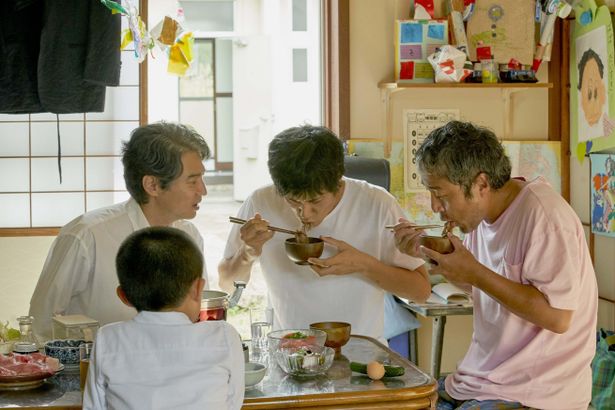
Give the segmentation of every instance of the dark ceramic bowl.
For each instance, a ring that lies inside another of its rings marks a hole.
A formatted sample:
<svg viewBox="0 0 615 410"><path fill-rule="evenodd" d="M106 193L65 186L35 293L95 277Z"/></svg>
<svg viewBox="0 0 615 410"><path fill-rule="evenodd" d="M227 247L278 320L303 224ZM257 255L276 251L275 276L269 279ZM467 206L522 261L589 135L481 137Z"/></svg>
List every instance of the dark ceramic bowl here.
<svg viewBox="0 0 615 410"><path fill-rule="evenodd" d="M440 253L445 254L453 252L454 248L449 238L440 236L420 236L420 245Z"/></svg>
<svg viewBox="0 0 615 410"><path fill-rule="evenodd" d="M57 359L67 367L72 367L79 366L80 357L79 356L79 346L85 342L85 340L73 339L58 339L46 342L44 347L46 355Z"/></svg>
<svg viewBox="0 0 615 410"><path fill-rule="evenodd" d="M444 254L452 253L455 250L449 238L440 236L420 236L420 245L424 246L439 253ZM432 264L436 262L426 256L423 258L428 262Z"/></svg>
<svg viewBox="0 0 615 410"><path fill-rule="evenodd" d="M308 265L307 259L312 258L317 258L321 256L324 249L324 242L321 238L308 237L309 243L298 243L296 238L290 238L285 241L285 247L287 256L295 263L301 265Z"/></svg>

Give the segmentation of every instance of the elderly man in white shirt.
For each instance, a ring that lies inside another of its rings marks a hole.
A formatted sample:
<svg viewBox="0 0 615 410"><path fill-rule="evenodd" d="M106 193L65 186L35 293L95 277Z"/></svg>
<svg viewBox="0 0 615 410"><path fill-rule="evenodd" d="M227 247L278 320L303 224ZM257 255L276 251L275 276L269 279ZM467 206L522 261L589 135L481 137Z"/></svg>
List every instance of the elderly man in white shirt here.
<svg viewBox="0 0 615 410"><path fill-rule="evenodd" d="M130 319L136 315L136 310L121 303L115 294L118 283L115 266L115 256L122 241L134 231L150 226L170 226L185 231L203 251L203 241L196 227L185 219L195 218L201 199L208 193L203 179L204 171L203 160L209 157L210 151L204 139L194 130L181 124L161 122L139 127L132 132L130 140L123 145L124 179L131 198L126 202L91 211L78 217L63 227L51 247L30 303L30 315L35 317L34 332L45 340L51 337L52 319L54 315L82 314L97 320L102 324ZM203 264L203 278L207 279L206 268Z"/></svg>

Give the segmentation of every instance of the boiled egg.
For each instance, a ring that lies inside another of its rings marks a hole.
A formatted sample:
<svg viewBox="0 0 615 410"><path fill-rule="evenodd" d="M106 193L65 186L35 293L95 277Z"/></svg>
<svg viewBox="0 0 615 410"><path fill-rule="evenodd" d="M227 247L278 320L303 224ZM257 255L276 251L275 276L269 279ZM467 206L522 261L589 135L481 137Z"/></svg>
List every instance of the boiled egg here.
<svg viewBox="0 0 615 410"><path fill-rule="evenodd" d="M367 374L370 379L375 380L379 380L383 377L385 373L385 370L384 365L376 361L372 361L367 364Z"/></svg>

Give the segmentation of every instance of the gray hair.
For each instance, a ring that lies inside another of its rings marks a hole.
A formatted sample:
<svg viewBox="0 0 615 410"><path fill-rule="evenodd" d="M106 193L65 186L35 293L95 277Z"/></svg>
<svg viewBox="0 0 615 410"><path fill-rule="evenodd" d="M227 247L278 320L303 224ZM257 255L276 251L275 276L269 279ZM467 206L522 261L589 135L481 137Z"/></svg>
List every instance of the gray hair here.
<svg viewBox="0 0 615 410"><path fill-rule="evenodd" d="M200 134L192 128L183 124L166 122L158 122L152 124L144 125L133 130L129 141L124 143L122 150L123 155L122 160L124 168L124 177L127 190L140 205L149 202L149 197L143 187L142 181L144 176L149 175L157 177L162 189L166 189L183 171L181 159L184 152L196 152L203 160L209 158L210 150L206 142Z"/></svg>
<svg viewBox="0 0 615 410"><path fill-rule="evenodd" d="M432 131L420 146L415 155L419 171L446 178L452 183L463 187L466 198L471 198L471 189L477 176L482 173L486 175L491 188L498 191L510 178L512 166L510 160L506 155L504 148L493 132L486 128L480 127L468 122L452 121Z"/></svg>

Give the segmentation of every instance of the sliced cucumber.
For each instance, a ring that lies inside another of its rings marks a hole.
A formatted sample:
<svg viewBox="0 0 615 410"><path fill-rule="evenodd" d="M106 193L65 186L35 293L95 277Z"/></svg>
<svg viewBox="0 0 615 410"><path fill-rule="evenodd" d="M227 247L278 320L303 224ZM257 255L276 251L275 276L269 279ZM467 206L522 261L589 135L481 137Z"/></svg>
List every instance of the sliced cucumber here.
<svg viewBox="0 0 615 410"><path fill-rule="evenodd" d="M384 365L385 371L384 377L393 377L402 376L405 372L404 368L400 366ZM350 362L350 369L355 372L365 374L367 374L367 364L356 362Z"/></svg>

